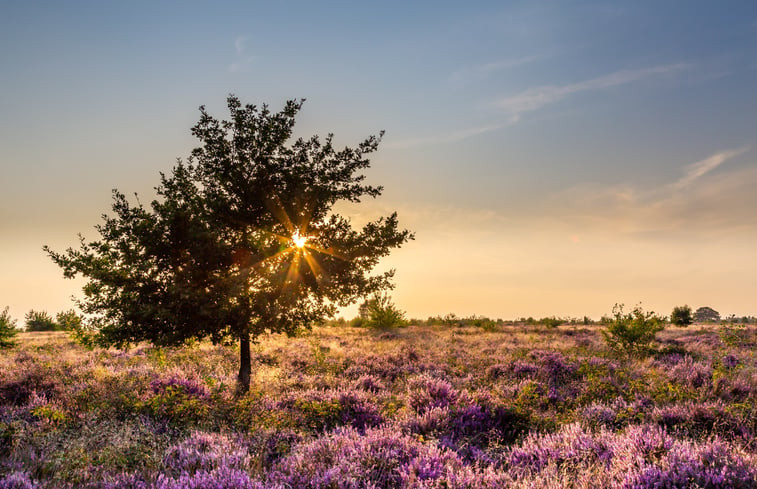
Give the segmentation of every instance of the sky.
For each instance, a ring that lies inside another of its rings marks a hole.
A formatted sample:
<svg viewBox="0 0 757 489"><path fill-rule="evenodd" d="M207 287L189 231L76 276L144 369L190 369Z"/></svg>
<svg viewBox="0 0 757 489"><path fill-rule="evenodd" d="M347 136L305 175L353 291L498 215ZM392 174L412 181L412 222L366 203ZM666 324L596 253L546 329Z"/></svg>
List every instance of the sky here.
<svg viewBox="0 0 757 489"><path fill-rule="evenodd" d="M367 173L368 182L386 188L381 198L338 208L356 223L397 210L402 225L414 231L417 238L382 262L381 269L396 268L394 302L412 318L451 313L505 318L554 316L599 318L619 302L667 314L677 305L710 306L722 313L757 316L757 2L653 1L340 2L252 1L47 2L2 0L0 4L0 310L7 305L20 324L29 309L55 312L71 308L84 282L67 280L41 249L44 244L58 250L77 245L77 233L96 239L95 226L110 209L112 188L149 197L160 176L198 145L188 130L198 120L200 104L218 118L226 117L225 99L231 92L245 102L280 108L287 99L306 98L295 133L304 136L334 132L337 145L352 145L381 130L387 131Z"/></svg>

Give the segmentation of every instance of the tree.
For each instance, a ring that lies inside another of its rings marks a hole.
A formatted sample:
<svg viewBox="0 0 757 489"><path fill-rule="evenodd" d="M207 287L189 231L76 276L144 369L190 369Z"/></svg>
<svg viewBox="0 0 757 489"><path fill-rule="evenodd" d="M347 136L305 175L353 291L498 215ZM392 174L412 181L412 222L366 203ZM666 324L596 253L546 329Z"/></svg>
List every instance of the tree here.
<svg viewBox="0 0 757 489"><path fill-rule="evenodd" d="M671 323L677 326L686 327L693 323L692 309L687 305L682 306L675 306L672 312L670 319Z"/></svg>
<svg viewBox="0 0 757 489"><path fill-rule="evenodd" d="M655 335L664 329L664 321L653 312L644 312L639 304L630 313L624 313L622 304L616 304L613 308L613 317L602 333L608 345L614 352L631 356L640 356L646 352L650 343L655 339Z"/></svg>
<svg viewBox="0 0 757 489"><path fill-rule="evenodd" d="M9 307L6 306L0 315L0 349L15 347L15 342L13 340L18 331L16 327L16 320L11 318L9 312Z"/></svg>
<svg viewBox="0 0 757 489"><path fill-rule="evenodd" d="M359 317L363 320L362 324L369 327L382 329L386 329L400 326L405 324L405 313L395 306L388 294L382 293L375 293L373 296L365 300L359 307Z"/></svg>
<svg viewBox="0 0 757 489"><path fill-rule="evenodd" d="M694 319L698 322L719 322L721 318L720 314L716 311L710 307L705 306L697 309L694 313Z"/></svg>
<svg viewBox="0 0 757 489"><path fill-rule="evenodd" d="M26 331L57 331L59 328L54 319L45 311L39 311L31 310L25 315Z"/></svg>
<svg viewBox="0 0 757 489"><path fill-rule="evenodd" d="M100 344L120 346L146 340L159 345L175 345L209 337L215 343L240 342L239 388L244 392L249 388L251 370L250 343L267 331L294 334L314 321L333 316L337 307L390 287L393 271L370 275L378 260L413 237L409 231L399 229L396 213L365 224L360 230L353 229L348 219L332 211L336 202L360 202L363 197L378 197L383 188L365 185L362 171L370 165L366 155L376 151L382 135L369 137L354 148L334 149L332 133L322 140L317 136L291 141L295 118L304 101L288 101L279 113L271 112L267 106L242 105L237 97L228 96L229 120L217 120L200 107L201 118L191 131L201 142L186 162L179 160L169 175L161 173L156 199L147 207L114 190L113 216L104 216L104 222L96 227L101 239L88 243L80 236L80 248L58 253L44 248L69 278L80 274L88 279L79 308L92 319Z"/></svg>
<svg viewBox="0 0 757 489"><path fill-rule="evenodd" d="M83 319L72 309L60 312L56 316L56 322L60 330L66 331L70 331L77 330L82 328L82 323Z"/></svg>

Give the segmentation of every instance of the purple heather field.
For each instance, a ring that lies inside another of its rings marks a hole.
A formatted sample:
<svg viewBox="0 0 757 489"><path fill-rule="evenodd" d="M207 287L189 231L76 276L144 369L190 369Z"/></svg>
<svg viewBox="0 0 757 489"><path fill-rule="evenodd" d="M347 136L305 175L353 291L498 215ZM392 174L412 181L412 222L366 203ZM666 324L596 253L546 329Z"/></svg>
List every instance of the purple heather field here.
<svg viewBox="0 0 757 489"><path fill-rule="evenodd" d="M669 326L659 334L651 354L635 357L613 355L604 342L600 325L545 325L505 324L421 324L381 331L335 324L321 326L301 337L265 336L253 349L253 378L250 392L241 398L234 393L239 349L204 343L169 349L140 344L126 351L82 348L64 333L20 333L17 346L0 354L0 489L65 488L105 489L462 488L757 488L757 327L752 326L696 325L685 328Z"/></svg>

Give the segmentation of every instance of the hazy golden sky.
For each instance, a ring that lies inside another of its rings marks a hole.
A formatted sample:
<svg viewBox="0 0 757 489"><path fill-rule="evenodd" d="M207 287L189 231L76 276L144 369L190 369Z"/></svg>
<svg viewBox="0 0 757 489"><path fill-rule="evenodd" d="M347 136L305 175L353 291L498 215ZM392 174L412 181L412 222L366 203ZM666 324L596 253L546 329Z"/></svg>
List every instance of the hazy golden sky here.
<svg viewBox="0 0 757 489"><path fill-rule="evenodd" d="M51 3L4 2L0 10L0 254L0 309L7 305L19 320L31 308L55 312L71 307L70 295L78 294L81 282L67 281L40 249L45 243L58 250L77 243L77 232L93 239L101 214L109 210L111 188L149 197L161 171L168 171L178 157L186 157L196 144L189 132L203 103L216 117L225 117L224 98L234 92L245 102L281 106L287 98L307 97L297 130L300 135L335 133L338 144L352 145L384 128L387 133L367 177L387 190L378 200L340 208L356 222L397 209L402 224L416 232L416 240L392 255L382 266L397 268L395 302L415 318L451 312L509 318L524 316L602 316L617 302L642 305L667 315L675 305L710 306L724 314L757 315L757 262L755 248L757 216L757 5L751 2L695 3L680 1L664 2L472 2L383 2L379 5L323 2L226 2L221 6L201 2Z"/></svg>

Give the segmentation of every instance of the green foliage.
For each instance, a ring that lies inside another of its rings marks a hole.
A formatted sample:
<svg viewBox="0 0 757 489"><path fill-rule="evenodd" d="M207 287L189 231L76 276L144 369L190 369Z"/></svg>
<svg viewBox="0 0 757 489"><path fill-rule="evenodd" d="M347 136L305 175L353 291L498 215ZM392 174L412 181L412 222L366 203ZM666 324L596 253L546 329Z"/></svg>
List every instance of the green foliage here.
<svg viewBox="0 0 757 489"><path fill-rule="evenodd" d="M205 401L189 394L180 386L169 386L164 391L157 393L142 403L143 408L146 413L157 419L167 421L177 426L196 425L208 420L209 406Z"/></svg>
<svg viewBox="0 0 757 489"><path fill-rule="evenodd" d="M36 418L46 424L54 426L57 426L68 421L68 417L62 410L50 405L44 405L33 408L30 413Z"/></svg>
<svg viewBox="0 0 757 489"><path fill-rule="evenodd" d="M549 328L555 328L565 322L563 319L553 316L551 317L545 317L539 320L539 323L548 327Z"/></svg>
<svg viewBox="0 0 757 489"><path fill-rule="evenodd" d="M720 314L716 311L710 307L705 306L697 309L694 313L694 319L698 322L719 322L721 318Z"/></svg>
<svg viewBox="0 0 757 489"><path fill-rule="evenodd" d="M13 340L18 331L16 327L16 320L11 318L9 313L9 309L7 306L0 314L0 349L15 347L15 343Z"/></svg>
<svg viewBox="0 0 757 489"><path fill-rule="evenodd" d="M693 322L693 318L691 306L685 305L683 306L675 306L671 314L670 319L671 323L677 326L685 327L691 325Z"/></svg>
<svg viewBox="0 0 757 489"><path fill-rule="evenodd" d="M363 302L359 308L359 317L364 320L364 326L381 329L386 329L406 325L405 313L396 307L389 296L385 294L376 293L371 297Z"/></svg>
<svg viewBox="0 0 757 489"><path fill-rule="evenodd" d="M744 324L724 324L720 326L719 334L720 338L724 344L730 347L737 347L747 345L749 344L750 334L748 327Z"/></svg>
<svg viewBox="0 0 757 489"><path fill-rule="evenodd" d="M648 352L650 343L655 340L655 335L664 329L664 322L652 311L644 312L639 304L628 314L623 311L623 304L616 304L613 308L613 319L602 333L609 347L616 353L631 356L641 356Z"/></svg>
<svg viewBox="0 0 757 489"><path fill-rule="evenodd" d="M82 329L83 319L73 309L69 309L71 310L59 312L56 316L56 322L60 330L68 331L72 331L76 329Z"/></svg>
<svg viewBox="0 0 757 489"><path fill-rule="evenodd" d="M383 188L363 184L363 172L371 163L365 156L377 150L382 135L369 137L354 148L334 149L333 137L290 140L302 101L288 101L280 113L271 112L267 106L244 105L232 95L227 100L231 120L216 120L202 106L200 120L191 130L203 145L193 150L187 162L179 161L169 174L161 174L156 199L148 206L131 203L124 194L114 190L112 212L97 229L101 239L89 243L80 238L80 247L60 253L44 248L69 279L81 274L87 281L79 307L98 331L101 343L120 347L144 340L160 345L176 345L208 337L215 343L240 342L240 388L250 388L250 342L265 332L296 333L360 298L390 287L393 271L370 275L381 258L413 237L409 231L400 229L396 213L365 224L361 230L353 229L348 219L333 212L333 206L339 201L358 202L363 198L379 196Z"/></svg>
<svg viewBox="0 0 757 489"><path fill-rule="evenodd" d="M58 325L52 317L46 311L39 311L31 310L25 315L26 331L56 331L60 329Z"/></svg>
<svg viewBox="0 0 757 489"><path fill-rule="evenodd" d="M495 320L482 315L473 315L466 317L458 317L455 313L450 313L443 316L435 316L429 317L426 321L427 324L439 324L451 327L459 327L472 326L480 328L486 331L496 331L498 324L503 322L500 320Z"/></svg>

